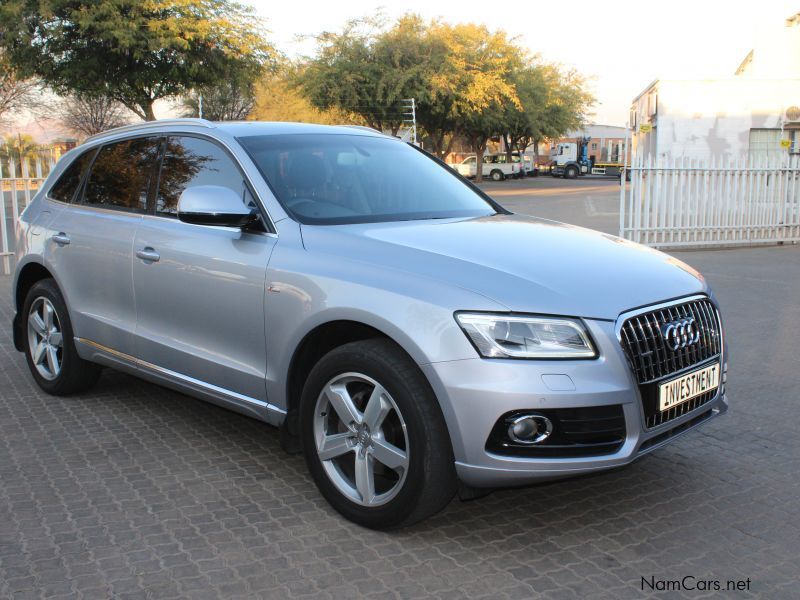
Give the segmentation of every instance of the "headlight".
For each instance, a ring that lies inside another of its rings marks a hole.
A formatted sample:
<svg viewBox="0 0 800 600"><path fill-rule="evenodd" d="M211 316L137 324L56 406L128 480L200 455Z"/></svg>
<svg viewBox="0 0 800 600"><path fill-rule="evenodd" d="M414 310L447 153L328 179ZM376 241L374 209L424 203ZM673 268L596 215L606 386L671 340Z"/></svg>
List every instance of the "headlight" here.
<svg viewBox="0 0 800 600"><path fill-rule="evenodd" d="M580 320L566 318L544 317L531 317L470 313L457 313L456 318L462 328L475 346L481 356L488 358L523 358L527 359L558 358L566 359L575 358L595 358L597 354L588 334Z"/></svg>

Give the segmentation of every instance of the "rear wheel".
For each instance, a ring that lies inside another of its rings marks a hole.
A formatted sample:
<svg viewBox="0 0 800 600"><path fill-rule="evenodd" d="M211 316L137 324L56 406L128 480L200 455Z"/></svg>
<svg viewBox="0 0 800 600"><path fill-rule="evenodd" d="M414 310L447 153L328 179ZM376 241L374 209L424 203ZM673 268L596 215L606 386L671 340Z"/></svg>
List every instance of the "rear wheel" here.
<svg viewBox="0 0 800 600"><path fill-rule="evenodd" d="M452 498L456 489L454 461L444 420L437 402L424 376L404 352L389 340L376 339L350 343L331 351L314 367L304 387L300 409L301 431L305 456L310 472L322 494L338 512L358 524L375 529L387 529L410 524L423 519L441 510Z"/></svg>
<svg viewBox="0 0 800 600"><path fill-rule="evenodd" d="M493 181L501 181L504 179L504 175L502 171L495 169L490 172L490 176Z"/></svg>
<svg viewBox="0 0 800 600"><path fill-rule="evenodd" d="M79 357L75 348L71 324L64 300L54 280L45 279L36 283L27 294L22 313L25 326L25 353L29 368L38 385L46 392L55 395L65 395L86 390L95 384L100 374L100 367Z"/></svg>

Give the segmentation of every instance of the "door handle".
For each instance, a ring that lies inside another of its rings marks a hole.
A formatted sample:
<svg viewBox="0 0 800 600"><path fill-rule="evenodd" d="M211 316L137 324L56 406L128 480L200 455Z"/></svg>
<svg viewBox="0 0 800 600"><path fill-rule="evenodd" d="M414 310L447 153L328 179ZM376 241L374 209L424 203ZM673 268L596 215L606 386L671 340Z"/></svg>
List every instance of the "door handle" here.
<svg viewBox="0 0 800 600"><path fill-rule="evenodd" d="M149 247L145 247L145 248L136 252L136 257L146 262L151 263L159 261L160 256L153 248Z"/></svg>
<svg viewBox="0 0 800 600"><path fill-rule="evenodd" d="M56 233L51 238L57 245L64 246L70 244L70 237L63 232Z"/></svg>

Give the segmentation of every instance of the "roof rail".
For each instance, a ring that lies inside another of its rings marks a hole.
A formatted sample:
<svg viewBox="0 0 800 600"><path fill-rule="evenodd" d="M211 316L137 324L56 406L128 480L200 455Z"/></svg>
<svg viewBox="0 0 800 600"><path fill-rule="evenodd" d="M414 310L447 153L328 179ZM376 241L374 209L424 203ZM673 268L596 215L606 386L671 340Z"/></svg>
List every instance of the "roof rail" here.
<svg viewBox="0 0 800 600"><path fill-rule="evenodd" d="M361 125L338 125L338 127L348 128L369 131L374 133L378 133L384 135L382 131L372 127Z"/></svg>
<svg viewBox="0 0 800 600"><path fill-rule="evenodd" d="M91 136L85 139L84 143L111 135L130 131L134 131L168 125L193 125L210 128L215 127L214 123L205 119L195 118L174 118L172 119L165 119L135 123L108 130Z"/></svg>

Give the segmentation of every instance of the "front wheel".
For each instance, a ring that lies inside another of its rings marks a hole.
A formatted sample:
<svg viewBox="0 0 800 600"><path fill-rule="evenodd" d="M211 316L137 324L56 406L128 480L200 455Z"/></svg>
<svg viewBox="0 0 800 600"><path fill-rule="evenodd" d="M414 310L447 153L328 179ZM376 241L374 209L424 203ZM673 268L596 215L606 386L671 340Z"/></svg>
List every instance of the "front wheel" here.
<svg viewBox="0 0 800 600"><path fill-rule="evenodd" d="M346 344L330 352L312 370L304 387L300 409L301 431L306 462L319 490L332 506L348 519L368 528L387 529L412 524L440 511L453 498L456 488L453 454L443 416L429 385L418 368L401 349L389 340L375 339Z"/></svg>
<svg viewBox="0 0 800 600"><path fill-rule="evenodd" d="M568 179L573 179L577 178L578 174L578 170L575 166L570 166L566 168L564 173L564 177Z"/></svg>

